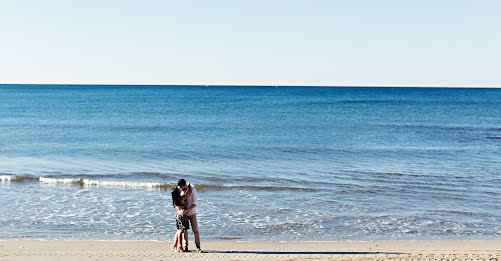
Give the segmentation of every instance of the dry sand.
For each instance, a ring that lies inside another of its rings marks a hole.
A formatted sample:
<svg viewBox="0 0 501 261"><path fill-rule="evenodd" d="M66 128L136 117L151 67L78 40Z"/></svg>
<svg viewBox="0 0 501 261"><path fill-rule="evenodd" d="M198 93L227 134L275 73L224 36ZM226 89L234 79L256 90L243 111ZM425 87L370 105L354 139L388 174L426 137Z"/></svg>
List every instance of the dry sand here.
<svg viewBox="0 0 501 261"><path fill-rule="evenodd" d="M228 241L210 242L203 242L203 247L206 253L174 253L170 251L171 242L133 241L48 241L20 240L18 241L0 241L0 260L122 260L219 260L358 260L492 260L501 261L501 241L475 242L312 242L290 243L252 243Z"/></svg>

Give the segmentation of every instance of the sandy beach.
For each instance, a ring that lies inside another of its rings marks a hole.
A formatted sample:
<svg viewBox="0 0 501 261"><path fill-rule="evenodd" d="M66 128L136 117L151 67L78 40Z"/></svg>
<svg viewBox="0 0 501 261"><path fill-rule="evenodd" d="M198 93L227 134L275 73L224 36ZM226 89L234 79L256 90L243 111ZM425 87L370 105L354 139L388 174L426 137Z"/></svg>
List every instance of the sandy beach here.
<svg viewBox="0 0 501 261"><path fill-rule="evenodd" d="M135 241L56 241L16 240L14 241L0 241L0 260L158 260L289 260L501 260L501 241L445 242L305 242L283 243L234 242L232 241L204 242L203 246L206 253L174 253L170 251L171 242Z"/></svg>

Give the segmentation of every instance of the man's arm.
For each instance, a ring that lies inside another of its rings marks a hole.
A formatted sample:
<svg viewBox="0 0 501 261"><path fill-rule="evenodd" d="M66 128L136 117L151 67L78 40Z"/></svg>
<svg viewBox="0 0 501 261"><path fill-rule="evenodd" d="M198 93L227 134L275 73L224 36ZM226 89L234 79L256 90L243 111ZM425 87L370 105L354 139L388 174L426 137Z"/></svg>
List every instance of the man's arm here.
<svg viewBox="0 0 501 261"><path fill-rule="evenodd" d="M192 206L187 209L187 212L191 211L193 209L198 205L194 204Z"/></svg>
<svg viewBox="0 0 501 261"><path fill-rule="evenodd" d="M192 210L197 206L198 196L196 189L194 187L190 186L190 192L193 194L191 195L192 205L187 209L186 213L190 212Z"/></svg>

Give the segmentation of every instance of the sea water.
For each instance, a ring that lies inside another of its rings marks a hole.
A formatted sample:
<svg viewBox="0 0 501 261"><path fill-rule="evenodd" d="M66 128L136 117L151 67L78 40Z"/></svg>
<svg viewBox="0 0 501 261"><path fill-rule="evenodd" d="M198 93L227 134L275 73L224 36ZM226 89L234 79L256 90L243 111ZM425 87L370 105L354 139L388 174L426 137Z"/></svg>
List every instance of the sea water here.
<svg viewBox="0 0 501 261"><path fill-rule="evenodd" d="M181 177L194 185L198 192L197 214L202 241L230 238L246 241L381 240L501 240L501 89L413 88L319 88L313 87L143 86L25 85L0 85L0 239L36 238L48 239L172 240L176 231L170 191Z"/></svg>

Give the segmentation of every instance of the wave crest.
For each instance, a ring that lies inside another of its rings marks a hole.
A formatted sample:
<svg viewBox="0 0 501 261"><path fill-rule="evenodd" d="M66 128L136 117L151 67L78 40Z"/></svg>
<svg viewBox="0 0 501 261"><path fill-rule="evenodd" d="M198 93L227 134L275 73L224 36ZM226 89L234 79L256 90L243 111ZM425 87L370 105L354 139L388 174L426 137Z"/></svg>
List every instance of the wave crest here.
<svg viewBox="0 0 501 261"><path fill-rule="evenodd" d="M83 186L88 186L111 187L133 188L156 189L168 189L174 187L174 184L165 183L149 182L143 182L121 181L106 181L86 179L82 178L76 179L63 178L63 179L52 178L40 177L39 180L41 183L54 184L71 184Z"/></svg>
<svg viewBox="0 0 501 261"><path fill-rule="evenodd" d="M99 187L122 188L129 188L155 190L169 190L174 188L177 184L172 183L152 182L121 181L107 180L99 180L82 177L64 178L56 178L53 176L41 177L2 175L0 178L0 182L12 182L35 181L45 184L60 185L76 185L84 187ZM198 191L221 190L254 190L277 191L289 191L312 192L317 191L318 189L299 187L264 186L242 185L231 186L208 184L193 184Z"/></svg>

